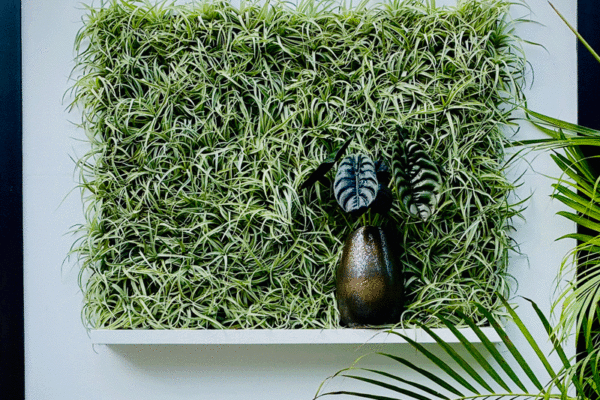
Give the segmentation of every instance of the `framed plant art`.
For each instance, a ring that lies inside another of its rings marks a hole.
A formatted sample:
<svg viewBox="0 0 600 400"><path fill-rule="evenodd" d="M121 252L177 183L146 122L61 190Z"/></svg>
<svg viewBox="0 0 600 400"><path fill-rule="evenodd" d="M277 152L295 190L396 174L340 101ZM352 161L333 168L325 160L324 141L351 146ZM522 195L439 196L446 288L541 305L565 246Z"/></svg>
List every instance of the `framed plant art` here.
<svg viewBox="0 0 600 400"><path fill-rule="evenodd" d="M89 9L76 41L76 63L73 106L82 110L82 127L90 144L89 152L77 160L87 216L72 251L80 257L84 303L83 320L92 328L212 329L267 328L299 329L340 327L333 282L344 238L360 225L377 225L393 231L404 274L405 307L398 322L440 325L437 315L452 321L455 310L480 318L474 301L487 305L495 316L503 311L498 294L508 294L507 254L514 247L509 235L510 220L519 214L519 204L510 204L509 195L516 185L504 175L510 162L504 155L511 112L521 103L525 62L507 12L511 3L504 0L465 0L453 8L438 8L424 1L412 0L352 8L306 1L292 7L283 3L244 4L237 8L226 2L205 2L180 6L114 0L104 7ZM353 136L348 151L390 161L398 141L398 126L440 169L439 202L426 220L407 212L396 198L385 218L369 211L356 218L338 211L332 187L319 182L302 191L302 184L326 157Z"/></svg>

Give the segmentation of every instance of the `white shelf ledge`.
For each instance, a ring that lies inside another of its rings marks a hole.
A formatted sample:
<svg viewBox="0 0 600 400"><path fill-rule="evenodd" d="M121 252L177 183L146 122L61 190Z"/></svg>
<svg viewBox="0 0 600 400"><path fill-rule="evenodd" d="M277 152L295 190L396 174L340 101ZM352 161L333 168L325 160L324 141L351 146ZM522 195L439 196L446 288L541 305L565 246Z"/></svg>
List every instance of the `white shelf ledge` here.
<svg viewBox="0 0 600 400"><path fill-rule="evenodd" d="M400 336L382 331L370 329L278 330L266 330L260 329L252 330L104 330L90 330L91 343L101 345L160 345L164 344L183 345L235 345L258 344L376 344L407 343ZM420 329L396 330L420 343L435 343L435 340ZM432 331L448 343L455 343L459 342L448 328L439 328ZM494 343L501 342L500 338L493 328L487 327L481 329L488 339ZM477 335L469 328L458 330L472 343L481 342Z"/></svg>

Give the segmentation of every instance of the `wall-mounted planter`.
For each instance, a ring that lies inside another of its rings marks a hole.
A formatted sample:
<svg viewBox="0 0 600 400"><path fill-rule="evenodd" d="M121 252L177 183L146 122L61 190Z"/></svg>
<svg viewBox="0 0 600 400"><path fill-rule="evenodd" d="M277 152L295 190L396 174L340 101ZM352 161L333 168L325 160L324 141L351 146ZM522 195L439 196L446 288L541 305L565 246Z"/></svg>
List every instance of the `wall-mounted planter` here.
<svg viewBox="0 0 600 400"><path fill-rule="evenodd" d="M390 344L394 343L401 344L407 342L397 335L370 329L277 330L141 330L109 330L90 330L90 336L93 344L104 345L162 345L166 344L177 345L213 345L286 344ZM397 330L419 343L435 343L434 339L421 329ZM459 342L448 328L437 328L432 331L449 344ZM492 343L499 343L501 339L493 328L481 328L481 330ZM482 342L470 328L458 329L471 343Z"/></svg>
<svg viewBox="0 0 600 400"><path fill-rule="evenodd" d="M76 39L77 63L74 102L83 112L82 124L91 148L78 161L87 214L73 251L82 263L83 318L88 328L222 329L340 327L335 301L335 270L339 262L342 240L359 225L338 212L322 185L303 191L298 188L328 151L345 142L351 129L357 133L347 153L369 154L374 159L394 153L397 142L396 126L405 127L408 146L398 153L401 165L422 169L431 162L439 167L439 204L416 202L403 191L406 209L421 208L421 213L403 211L397 200L386 217L386 226L398 231L406 289L403 322L436 322L435 315L442 315L460 325L456 311L482 319L472 301L488 305L492 315L502 315L498 293L506 295L510 287L506 271L509 250L514 246L506 228L520 210L508 201L515 184L506 178L504 148L509 142L500 126L510 122L512 108L523 101L521 87L525 63L511 28L508 0L461 1L456 9L434 8L427 1L407 7L396 1L373 9L335 10L292 9L279 2L263 7L245 4L241 10L224 1L174 6L111 1L106 8L90 8Z"/></svg>

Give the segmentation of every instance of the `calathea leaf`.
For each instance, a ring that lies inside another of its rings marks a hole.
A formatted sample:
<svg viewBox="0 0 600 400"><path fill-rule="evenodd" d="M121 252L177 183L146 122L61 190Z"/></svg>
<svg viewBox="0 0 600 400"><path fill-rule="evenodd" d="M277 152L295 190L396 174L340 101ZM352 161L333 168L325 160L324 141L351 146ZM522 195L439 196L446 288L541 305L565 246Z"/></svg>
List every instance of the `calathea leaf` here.
<svg viewBox="0 0 600 400"><path fill-rule="evenodd" d="M404 139L399 141L396 147L392 164L392 170L394 177L394 183L398 192L398 197L406 212L423 220L427 220L435 210L439 201L440 189L442 182L440 173L437 165L433 162L428 154L418 142L408 139Z"/></svg>
<svg viewBox="0 0 600 400"><path fill-rule="evenodd" d="M371 205L377 196L379 186L374 163L367 155L355 154L344 158L341 162L336 175L334 183L334 193L339 205L343 210L356 216L365 212Z"/></svg>
<svg viewBox="0 0 600 400"><path fill-rule="evenodd" d="M354 135L351 135L346 141L346 142L327 157L311 174L303 183L300 187L300 191L313 185L318 181L327 184L328 181L325 177L325 175L333 166L342 157L349 145Z"/></svg>

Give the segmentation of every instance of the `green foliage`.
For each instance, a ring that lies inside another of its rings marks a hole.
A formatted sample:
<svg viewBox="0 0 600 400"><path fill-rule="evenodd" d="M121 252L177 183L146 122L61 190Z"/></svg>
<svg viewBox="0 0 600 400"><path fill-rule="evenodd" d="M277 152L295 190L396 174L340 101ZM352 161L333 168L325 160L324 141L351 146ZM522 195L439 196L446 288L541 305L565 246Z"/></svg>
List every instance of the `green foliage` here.
<svg viewBox="0 0 600 400"><path fill-rule="evenodd" d="M72 251L82 260L81 281L85 299L83 318L88 326L107 328L325 328L338 326L334 297L334 274L344 237L358 225L338 210L331 190L318 184L309 190L299 191L300 186L326 155L345 142L348 132L357 131L349 151L389 160L395 143L395 128L400 123L444 170L443 203L426 223L406 220L396 203L388 214L387 223L399 231L407 279L405 323L440 324L439 315L461 324L454 312L458 310L480 321L484 315L470 303L474 298L498 315L497 293L507 293L507 251L513 247L508 234L509 220L519 212L506 198L515 185L505 178L504 147L507 141L500 128L509 124L512 108L523 100L520 91L525 63L506 17L509 0L461 1L456 9L439 9L415 0L394 1L372 9L336 7L329 3L301 2L294 10L282 3L260 5L244 3L239 10L225 2L178 6L113 0L104 8L90 8L76 40L76 74L73 105L82 107L82 126L92 147L78 161L87 217Z"/></svg>
<svg viewBox="0 0 600 400"><path fill-rule="evenodd" d="M502 340L505 351L500 352L496 345L490 342L474 320L461 313L459 315L481 340L482 346L475 346L466 339L456 327L454 323L442 318L443 323L454 335L460 344L458 348L465 349L469 355L466 359L456 351L456 346L449 345L425 325L420 325L439 345L449 362L439 357L409 337L396 331L389 331L405 339L424 358L419 367L405 359L388 353L376 353L395 361L401 366L419 374L419 384L404 379L390 372L355 367L347 368L336 373L333 378L343 376L392 391L391 397L352 391L321 392L325 384L320 387L316 397L345 394L368 399L391 400L399 393L404 397L418 400L433 399L469 399L506 398L575 399L571 387L587 395L576 398L583 399L595 399L600 395L598 380L598 362L600 358L600 347L593 350L589 356L590 360L575 363L566 356L566 352L544 315L535 303L529 300L548 336L535 338L511 306L503 300L505 307L525 341L521 347L516 347L499 321L481 305L477 306ZM552 342L552 352L557 354L562 364L558 370L553 369L546 354L540 350L540 343ZM433 374L423 365L435 366L443 372ZM594 370L595 374L576 374L583 367ZM534 366L543 367L545 374L535 375Z"/></svg>
<svg viewBox="0 0 600 400"><path fill-rule="evenodd" d="M565 339L575 332L576 341L584 344L585 351L579 355L580 362L567 373L579 377L581 384L578 393L583 397L600 398L600 172L590 166L589 161L600 157L600 156L585 157L580 146L600 146L600 131L563 121L526 109L527 114L535 126L551 138L541 140L531 141L521 144L529 144L539 149L556 150L562 149L564 153L555 152L551 156L564 174L552 185L555 190L554 197L573 210L573 212L558 212L564 217L587 229L590 234L571 233L562 237L578 240L578 245L564 259L560 270L560 274L574 276L553 305L553 310L560 307L560 319L555 331L559 338ZM595 59L600 63L600 57L554 6L549 4Z"/></svg>
<svg viewBox="0 0 600 400"><path fill-rule="evenodd" d="M580 393L600 395L600 315L600 174L587 162L600 156L585 157L580 146L600 146L600 131L572 124L543 115L530 110L526 110L533 123L541 130L549 135L549 139L521 142L539 149L563 150L550 155L563 173L552 186L555 190L553 197L569 207L572 211L562 211L558 214L589 230L589 234L575 233L565 235L559 239L568 238L577 240L578 244L563 260L559 273L564 276L575 276L577 279L570 279L566 287L556 300L553 309L559 308L560 318L554 332L561 341L575 333L576 340L581 340L585 345L586 351L579 363L568 373L580 376L583 389Z"/></svg>

